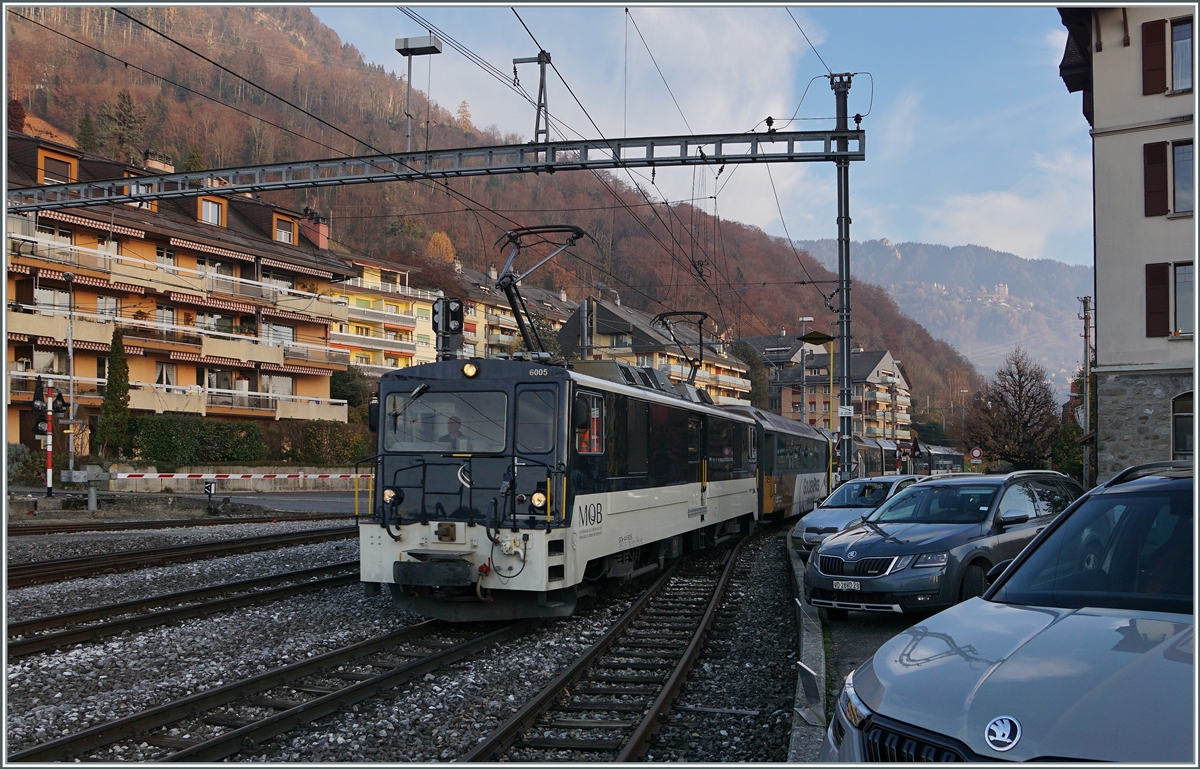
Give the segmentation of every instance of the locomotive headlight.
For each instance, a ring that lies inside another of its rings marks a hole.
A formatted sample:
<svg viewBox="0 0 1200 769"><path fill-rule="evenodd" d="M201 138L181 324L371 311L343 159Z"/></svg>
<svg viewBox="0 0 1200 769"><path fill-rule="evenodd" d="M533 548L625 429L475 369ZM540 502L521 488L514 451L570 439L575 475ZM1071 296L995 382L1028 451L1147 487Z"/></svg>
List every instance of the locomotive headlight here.
<svg viewBox="0 0 1200 769"><path fill-rule="evenodd" d="M530 502L533 507L538 509L542 509L545 507L547 499L545 493L541 491L535 491L530 498Z"/></svg>
<svg viewBox="0 0 1200 769"><path fill-rule="evenodd" d="M467 363L463 364L462 371L463 375L468 378L474 378L478 372L477 366L473 363Z"/></svg>
<svg viewBox="0 0 1200 769"><path fill-rule="evenodd" d="M386 506L393 507L402 503L404 496L403 489L399 488L388 487L384 489L382 495L383 501Z"/></svg>

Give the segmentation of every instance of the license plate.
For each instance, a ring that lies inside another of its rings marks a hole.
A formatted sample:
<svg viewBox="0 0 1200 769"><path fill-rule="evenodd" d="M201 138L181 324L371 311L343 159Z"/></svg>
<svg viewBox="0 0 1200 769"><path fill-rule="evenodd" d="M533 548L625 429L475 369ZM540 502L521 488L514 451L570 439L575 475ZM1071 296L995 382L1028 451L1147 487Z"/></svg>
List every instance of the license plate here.
<svg viewBox="0 0 1200 769"><path fill-rule="evenodd" d="M833 580L833 590L861 590L861 583L858 581L849 581Z"/></svg>

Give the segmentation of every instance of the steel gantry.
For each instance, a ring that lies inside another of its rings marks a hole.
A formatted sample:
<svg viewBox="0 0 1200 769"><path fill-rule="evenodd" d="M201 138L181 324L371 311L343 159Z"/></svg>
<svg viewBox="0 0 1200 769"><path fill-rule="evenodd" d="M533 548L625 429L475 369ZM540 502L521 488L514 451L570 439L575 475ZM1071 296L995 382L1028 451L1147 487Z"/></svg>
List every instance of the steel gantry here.
<svg viewBox="0 0 1200 769"><path fill-rule="evenodd" d="M600 140L559 141L353 157L146 176L11 189L7 190L7 211L15 213L194 197L212 194L260 193L265 191L384 182L542 172L707 165L865 160L865 132L858 130L837 130L672 136Z"/></svg>

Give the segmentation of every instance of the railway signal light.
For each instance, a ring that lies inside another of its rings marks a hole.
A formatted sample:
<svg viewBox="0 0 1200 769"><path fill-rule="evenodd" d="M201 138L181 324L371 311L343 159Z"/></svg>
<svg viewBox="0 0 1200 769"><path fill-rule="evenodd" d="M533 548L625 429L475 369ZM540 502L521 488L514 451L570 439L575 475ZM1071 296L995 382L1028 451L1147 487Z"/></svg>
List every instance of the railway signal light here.
<svg viewBox="0 0 1200 769"><path fill-rule="evenodd" d="M35 412L35 418L33 424L33 434L36 436L46 436L51 434L51 428L49 418L45 412Z"/></svg>
<svg viewBox="0 0 1200 769"><path fill-rule="evenodd" d="M432 311L432 325L435 333L444 333L447 316L446 299L438 299L434 301Z"/></svg>
<svg viewBox="0 0 1200 769"><path fill-rule="evenodd" d="M447 324L446 331L451 334L461 334L463 331L465 310L463 301L459 299L449 299L447 302Z"/></svg>
<svg viewBox="0 0 1200 769"><path fill-rule="evenodd" d="M46 406L43 383L39 375L35 381L35 387L32 402L32 406L35 411L45 412Z"/></svg>

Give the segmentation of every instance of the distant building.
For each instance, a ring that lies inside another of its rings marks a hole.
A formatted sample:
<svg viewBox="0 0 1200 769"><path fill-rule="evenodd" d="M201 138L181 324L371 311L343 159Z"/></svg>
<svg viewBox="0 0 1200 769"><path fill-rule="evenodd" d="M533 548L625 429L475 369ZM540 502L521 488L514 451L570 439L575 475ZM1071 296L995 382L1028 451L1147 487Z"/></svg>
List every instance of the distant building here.
<svg viewBox="0 0 1200 769"><path fill-rule="evenodd" d="M362 271L361 277L353 277L331 287L331 294L347 306L347 320L336 324L331 334L331 344L348 351L350 364L371 376L378 376L391 370L418 364L432 362L436 359L432 321L433 302L439 297L439 292L410 286L412 274L420 271L405 264L386 259L372 259L360 257L355 263Z"/></svg>
<svg viewBox="0 0 1200 769"><path fill-rule="evenodd" d="M802 358L824 353L824 348L802 342L796 337L787 335L784 330L777 336L765 336L743 337L739 341L748 344L756 350L768 367L769 389L767 410L773 413L781 413L782 405L782 379L786 370L799 364Z"/></svg>
<svg viewBox="0 0 1200 769"><path fill-rule="evenodd" d="M854 408L852 431L854 435L905 443L911 440L911 401L909 385L889 351L864 351L856 349L851 354L852 404ZM840 429L837 414L840 390L841 356L835 354L832 386L830 382L829 353L821 353L809 357L804 368L797 366L783 371L781 383L781 415L832 431Z"/></svg>
<svg viewBox="0 0 1200 769"><path fill-rule="evenodd" d="M75 404L82 424L75 450L85 454L107 383L108 356L114 329L121 328L129 364L130 408L134 414L175 413L242 419L348 419L346 402L330 399L329 376L348 367L348 352L331 345L330 327L347 321L347 306L332 295L330 283L356 275L358 270L329 249L329 223L249 196L224 194L217 187L202 196L137 204L110 204L7 216L7 356L6 399L9 442L35 446L31 402L37 376L69 398L69 362L73 356ZM9 188L116 178L130 178L171 170L169 159L152 153L145 169L31 136L9 132L7 166ZM68 356L68 330L73 340Z"/></svg>
<svg viewBox="0 0 1200 769"><path fill-rule="evenodd" d="M685 382L691 370L682 352L666 329L651 323L654 316L616 303L589 297L582 308L575 311L559 332L560 347L566 356L581 356L581 344L587 343L586 359L594 360L616 360L665 372L674 383ZM722 342L715 342L705 339L703 346L703 365L695 380L696 387L706 391L715 403L744 403L748 401L751 384L747 376L747 366L740 361L725 355ZM677 321L673 326L675 335L693 359L700 358L700 340L695 326Z"/></svg>
<svg viewBox="0 0 1200 769"><path fill-rule="evenodd" d="M463 267L456 263L455 268L469 289L467 296L465 330L462 357L494 357L512 352L520 342L519 328L507 298L503 292L496 289L498 273L493 266L487 273ZM555 292L531 286L520 285L519 289L528 309L556 333L578 308L579 303L569 299L564 291Z"/></svg>
<svg viewBox="0 0 1200 769"><path fill-rule="evenodd" d="M1195 240L1193 164L1194 124L1194 21L1190 6L1059 8L1068 36L1059 72L1069 92L1082 92L1082 106L1093 140L1095 274L1098 480L1104 481L1126 466L1151 460L1193 459L1194 279Z"/></svg>

